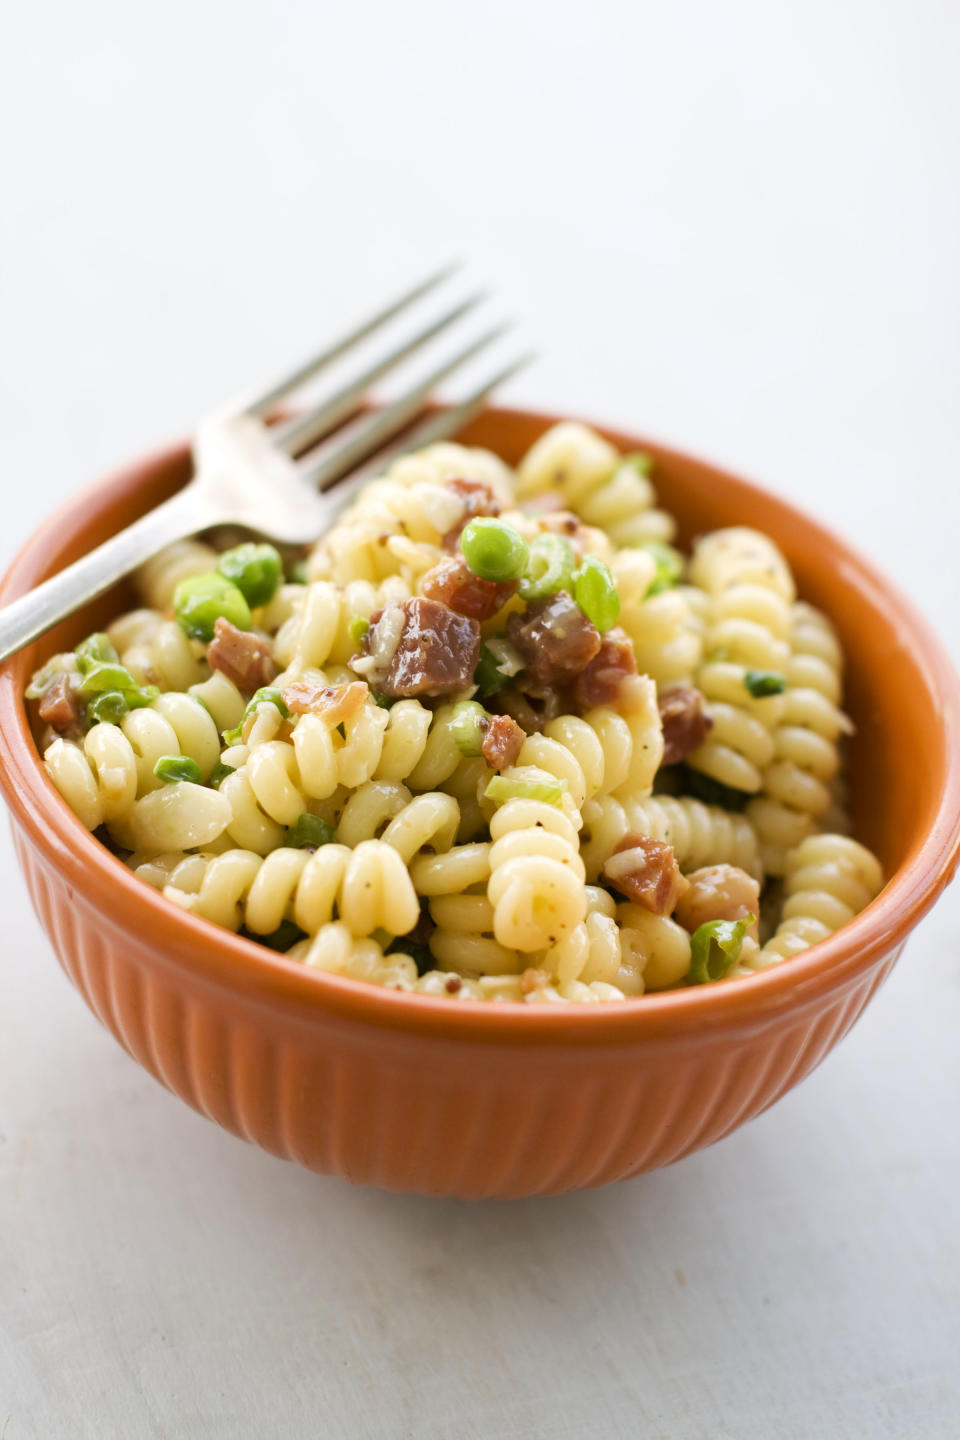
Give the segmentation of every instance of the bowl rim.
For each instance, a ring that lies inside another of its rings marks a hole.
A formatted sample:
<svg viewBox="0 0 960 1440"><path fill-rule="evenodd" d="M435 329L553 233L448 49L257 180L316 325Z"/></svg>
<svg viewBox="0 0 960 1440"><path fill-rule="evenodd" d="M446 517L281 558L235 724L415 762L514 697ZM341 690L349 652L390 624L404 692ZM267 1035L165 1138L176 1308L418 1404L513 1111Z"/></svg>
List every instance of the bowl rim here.
<svg viewBox="0 0 960 1440"><path fill-rule="evenodd" d="M757 496L815 529L846 572L889 601L923 665L939 703L945 771L935 822L913 856L896 870L874 902L834 935L780 964L734 982L644 995L613 1004L544 1006L510 1002L447 1002L442 997L399 991L314 970L175 907L133 875L74 815L45 772L27 721L22 656L0 665L0 790L37 850L113 928L136 932L161 962L181 968L195 979L297 1012L303 1019L326 1012L385 1029L482 1042L583 1046L757 1029L776 1014L808 1008L824 993L842 990L898 948L950 881L960 859L960 681L947 652L922 614L875 566L827 528L784 499L708 461L609 425L588 422L623 448L651 448L661 459L706 467L748 500ZM79 516L108 512L158 473L184 464L190 444L179 442L137 458L69 498L26 540L0 583L0 602L6 603L28 590L76 528ZM544 428L562 418L536 410L489 407L483 418L494 423L532 422Z"/></svg>

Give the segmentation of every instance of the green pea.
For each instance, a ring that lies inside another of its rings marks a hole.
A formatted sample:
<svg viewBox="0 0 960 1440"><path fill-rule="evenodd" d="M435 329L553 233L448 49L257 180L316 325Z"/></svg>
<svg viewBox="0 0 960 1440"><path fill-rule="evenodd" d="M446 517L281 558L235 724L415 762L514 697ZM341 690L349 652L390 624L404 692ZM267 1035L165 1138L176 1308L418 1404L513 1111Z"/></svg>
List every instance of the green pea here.
<svg viewBox="0 0 960 1440"><path fill-rule="evenodd" d="M761 698L781 694L787 689L787 681L784 675L777 672L751 669L746 671L744 675L744 685L753 698Z"/></svg>
<svg viewBox="0 0 960 1440"><path fill-rule="evenodd" d="M539 536L530 544L528 566L519 586L520 596L528 602L547 597L561 590L573 591L576 557L570 542L558 535L548 533Z"/></svg>
<svg viewBox="0 0 960 1440"><path fill-rule="evenodd" d="M522 536L515 529L496 519L488 517L478 517L469 522L460 536L460 548L471 572L483 579L497 583L504 583L519 580L525 572L528 560L528 547Z"/></svg>
<svg viewBox="0 0 960 1440"><path fill-rule="evenodd" d="M470 757L480 756L482 752L483 724L489 717L483 706L474 701L464 701L456 704L450 722L451 733L459 749L463 755Z"/></svg>
<svg viewBox="0 0 960 1440"><path fill-rule="evenodd" d="M75 654L79 671L85 675L93 666L106 663L114 664L119 662L118 653L104 632L95 632L89 636L76 647Z"/></svg>
<svg viewBox="0 0 960 1440"><path fill-rule="evenodd" d="M222 553L217 562L217 572L241 591L248 605L253 608L265 605L272 599L281 581L282 565L280 554L272 544L247 542Z"/></svg>
<svg viewBox="0 0 960 1440"><path fill-rule="evenodd" d="M216 619L223 617L241 630L251 629L252 621L249 607L241 590L223 576L214 571L184 579L176 588L173 604L175 618L188 637L208 643L213 638Z"/></svg>
<svg viewBox="0 0 960 1440"><path fill-rule="evenodd" d="M86 708L86 719L88 724L99 723L116 723L128 713L130 708L123 693L116 690L108 690L95 695Z"/></svg>
<svg viewBox="0 0 960 1440"><path fill-rule="evenodd" d="M587 554L576 574L574 585L574 598L582 611L602 634L616 624L620 612L620 598L612 575L606 564L595 556Z"/></svg>
<svg viewBox="0 0 960 1440"><path fill-rule="evenodd" d="M202 772L198 763L188 756L176 755L166 755L158 758L153 769L154 775L166 783L185 781L196 784L202 783Z"/></svg>
<svg viewBox="0 0 960 1440"><path fill-rule="evenodd" d="M332 843L335 837L334 827L320 817L305 811L298 818L294 825L287 828L282 843L285 847L299 849L316 849L326 844Z"/></svg>
<svg viewBox="0 0 960 1440"><path fill-rule="evenodd" d="M486 644L482 644L473 679L481 694L485 696L495 694L509 683L509 678L500 670L498 661Z"/></svg>
<svg viewBox="0 0 960 1440"><path fill-rule="evenodd" d="M673 587L683 578L684 560L680 552L670 545L663 542L651 540L643 543L640 548L651 554L657 564L654 577L647 589L645 596L647 598Z"/></svg>
<svg viewBox="0 0 960 1440"><path fill-rule="evenodd" d="M738 960L741 953L743 941L750 926L754 924L756 917L752 914L736 922L717 920L705 922L694 931L691 940L691 963L686 979L687 984L708 983L722 979Z"/></svg>

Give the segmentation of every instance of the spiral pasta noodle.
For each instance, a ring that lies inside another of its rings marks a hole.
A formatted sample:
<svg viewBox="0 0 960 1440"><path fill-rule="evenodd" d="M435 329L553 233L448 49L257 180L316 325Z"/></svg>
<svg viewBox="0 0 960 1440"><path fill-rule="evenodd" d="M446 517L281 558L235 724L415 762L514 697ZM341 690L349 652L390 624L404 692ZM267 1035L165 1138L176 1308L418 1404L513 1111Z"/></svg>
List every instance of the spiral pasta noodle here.
<svg viewBox="0 0 960 1440"><path fill-rule="evenodd" d="M111 624L106 633L116 648L121 662L137 680L158 686L161 690L182 691L208 678L209 671L195 642L191 642L178 625L157 610L141 609L129 613Z"/></svg>
<svg viewBox="0 0 960 1440"><path fill-rule="evenodd" d="M705 659L698 673L697 685L707 699L706 710L713 724L707 739L689 759L691 766L730 788L755 794L762 788L764 772L775 757L773 732L784 709L780 695L752 696L747 684L749 671L783 671L788 657L794 584L786 561L768 538L746 527L733 527L705 537L696 545L690 567L691 580L710 596L710 622L704 642Z"/></svg>
<svg viewBox="0 0 960 1440"><path fill-rule="evenodd" d="M692 587L674 587L650 594L656 571L653 557L649 551L631 549L618 552L610 565L621 599L620 622L632 642L639 672L651 677L660 689L693 684L702 661L704 625Z"/></svg>
<svg viewBox="0 0 960 1440"><path fill-rule="evenodd" d="M408 871L396 849L380 840L364 841L353 850L338 844L325 845L315 852L279 848L266 857L238 848L210 857L190 857L170 873L163 892L189 911L234 931L242 926L259 935L273 934L288 918L309 937L338 919L354 939L368 938L381 929L392 936L405 934L414 927L421 912Z"/></svg>
<svg viewBox="0 0 960 1440"><path fill-rule="evenodd" d="M785 894L780 923L774 936L763 948L766 956L785 958L831 935L864 909L879 893L883 883L882 871L876 857L862 845L847 836L823 834L808 836L791 853L786 866Z"/></svg>
<svg viewBox="0 0 960 1440"><path fill-rule="evenodd" d="M838 741L851 727L839 706L842 696L842 655L833 628L827 618L806 603L793 605L789 651L784 666L787 683L778 725L774 733L774 756L763 777L763 793L751 802L747 812L761 839L766 867L771 874L784 874L790 854L830 811L834 798L832 786L839 769Z"/></svg>
<svg viewBox="0 0 960 1440"><path fill-rule="evenodd" d="M671 846L681 870L686 871L727 862L760 880L763 874L755 830L745 816L683 796L654 795L646 798L599 797L588 802L583 809L584 833L581 844L581 852L589 878L596 879L606 861L626 834L632 831Z"/></svg>
<svg viewBox="0 0 960 1440"><path fill-rule="evenodd" d="M568 810L536 800L514 799L499 807L490 822L492 843L487 898L493 910L492 926L495 939L507 949L530 953L551 947L571 932L586 917L585 870L580 855L574 805L570 803ZM535 782L540 773L532 766L517 766L509 778Z"/></svg>
<svg viewBox="0 0 960 1440"><path fill-rule="evenodd" d="M558 494L575 514L589 524L605 531L616 546L638 545L648 540L670 541L675 529L671 516L656 508L656 496L652 484L642 470L623 460L618 451L594 432L575 422L566 422L553 427L532 446L517 471L517 497L522 501L550 491Z"/></svg>

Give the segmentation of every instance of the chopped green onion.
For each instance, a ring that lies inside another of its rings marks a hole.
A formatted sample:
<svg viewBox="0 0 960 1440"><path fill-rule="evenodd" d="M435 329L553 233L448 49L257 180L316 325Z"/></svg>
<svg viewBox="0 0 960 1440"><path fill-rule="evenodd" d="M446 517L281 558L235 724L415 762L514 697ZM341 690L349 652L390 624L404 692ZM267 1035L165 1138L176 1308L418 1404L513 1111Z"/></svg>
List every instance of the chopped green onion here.
<svg viewBox="0 0 960 1440"><path fill-rule="evenodd" d="M474 701L462 701L455 705L450 724L451 733L459 749L463 755L470 757L480 756L482 752L482 722L489 718L483 706Z"/></svg>
<svg viewBox="0 0 960 1440"><path fill-rule="evenodd" d="M334 827L320 817L304 811L298 818L294 825L287 828L282 843L285 847L299 849L316 849L333 841L335 837Z"/></svg>
<svg viewBox="0 0 960 1440"><path fill-rule="evenodd" d="M672 546L661 541L651 540L643 543L639 548L650 554L656 562L655 574L645 593L646 599L673 587L682 579L684 571L684 559L681 553Z"/></svg>
<svg viewBox="0 0 960 1440"><path fill-rule="evenodd" d="M348 627L348 635L352 644L360 646L369 630L370 624L368 619L360 615L357 615L351 618Z"/></svg>
<svg viewBox="0 0 960 1440"><path fill-rule="evenodd" d="M217 572L208 572L184 579L176 588L173 600L174 615L181 628L189 637L207 643L213 639L216 620L222 617L241 630L251 629L252 621L249 607L241 589Z"/></svg>
<svg viewBox="0 0 960 1440"><path fill-rule="evenodd" d="M787 681L784 675L777 672L751 669L746 671L744 675L744 686L754 698L762 698L781 694L787 689Z"/></svg>
<svg viewBox="0 0 960 1440"><path fill-rule="evenodd" d="M392 707L395 702L395 697L391 697L380 693L372 693L372 698L375 704L380 708L388 710Z"/></svg>
<svg viewBox="0 0 960 1440"><path fill-rule="evenodd" d="M213 789L218 789L224 780L230 775L235 773L236 767L228 765L219 760L214 766L209 777L208 783Z"/></svg>
<svg viewBox="0 0 960 1440"><path fill-rule="evenodd" d="M460 547L471 573L498 584L518 580L524 575L528 559L528 547L520 533L505 523L491 517L478 517L468 523L460 536Z"/></svg>
<svg viewBox="0 0 960 1440"><path fill-rule="evenodd" d="M155 776L166 783L184 781L199 785L202 781L202 773L199 765L191 757L180 755L165 755L158 758L153 768L153 772Z"/></svg>
<svg viewBox="0 0 960 1440"><path fill-rule="evenodd" d="M276 930L267 935L263 935L250 931L245 928L242 932L245 936L276 952L285 953L301 940L306 938L306 932L302 931L293 921L284 920Z"/></svg>
<svg viewBox="0 0 960 1440"><path fill-rule="evenodd" d="M106 663L115 665L119 660L118 653L104 632L94 632L77 646L74 652L80 673L85 675L94 666Z"/></svg>
<svg viewBox="0 0 960 1440"><path fill-rule="evenodd" d="M499 667L498 661L486 644L482 644L480 649L478 662L474 674L474 682L482 695L487 696L497 693L509 683L509 677L504 674Z"/></svg>
<svg viewBox="0 0 960 1440"><path fill-rule="evenodd" d="M250 608L262 607L272 599L280 583L282 571L281 556L272 544L247 542L222 553L217 562L217 572L240 590Z"/></svg>
<svg viewBox="0 0 960 1440"><path fill-rule="evenodd" d="M549 596L561 590L573 591L576 556L570 543L560 535L548 533L539 536L530 544L528 565L519 586L520 596L528 602Z"/></svg>
<svg viewBox="0 0 960 1440"><path fill-rule="evenodd" d="M688 984L700 984L721 980L740 958L743 941L749 928L755 923L756 917L752 914L738 921L713 920L700 925L693 933L691 940L691 963L686 979Z"/></svg>
<svg viewBox="0 0 960 1440"><path fill-rule="evenodd" d="M306 585L309 583L307 562L304 558L295 562L290 569L290 582L295 584Z"/></svg>
<svg viewBox="0 0 960 1440"><path fill-rule="evenodd" d="M630 469L645 477L651 475L654 465L653 457L644 452L632 452L622 456L617 467L618 470L625 468Z"/></svg>
<svg viewBox="0 0 960 1440"><path fill-rule="evenodd" d="M84 677L79 688L85 693L98 693L109 690L118 690L125 693L128 689L137 688L137 683L126 668L117 663L103 662L93 662L84 672Z"/></svg>
<svg viewBox="0 0 960 1440"><path fill-rule="evenodd" d="M98 694L87 704L85 713L88 724L99 723L116 723L128 713L130 708L123 693L115 690L108 690Z"/></svg>
<svg viewBox="0 0 960 1440"><path fill-rule="evenodd" d="M157 686L139 684L128 670L120 664L105 661L91 663L85 673L79 688L83 695L101 695L108 692L121 695L128 709L142 708L147 706L160 695ZM114 700L110 705L117 706Z"/></svg>
<svg viewBox="0 0 960 1440"><path fill-rule="evenodd" d="M500 805L512 799L526 799L544 802L559 807L562 802L562 798L568 787L566 779L557 779L550 781L528 781L509 777L505 775L496 775L489 782L484 792L485 797Z"/></svg>
<svg viewBox="0 0 960 1440"><path fill-rule="evenodd" d="M612 575L607 565L596 556L586 555L576 573L573 594L578 606L601 634L616 624L620 613L620 598Z"/></svg>

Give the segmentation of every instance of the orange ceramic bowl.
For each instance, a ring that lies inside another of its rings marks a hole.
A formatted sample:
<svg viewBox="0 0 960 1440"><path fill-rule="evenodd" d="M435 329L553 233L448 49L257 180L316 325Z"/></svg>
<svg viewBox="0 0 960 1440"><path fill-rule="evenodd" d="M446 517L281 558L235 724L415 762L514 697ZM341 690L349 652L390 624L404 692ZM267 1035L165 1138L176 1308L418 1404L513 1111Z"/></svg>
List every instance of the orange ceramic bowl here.
<svg viewBox="0 0 960 1440"><path fill-rule="evenodd" d="M898 957L907 936L953 875L960 845L960 682L925 620L866 561L804 514L740 479L627 434L607 432L622 448L652 450L661 499L679 518L683 538L729 523L747 523L768 532L787 553L803 596L827 611L839 626L849 662L848 706L857 726L851 777L857 834L879 854L890 882L869 909L829 940L757 977L603 1006L468 1005L378 988L312 971L181 911L132 876L75 818L44 773L24 705L23 690L35 667L130 605L122 586L7 663L0 673L0 779L10 808L15 845L34 906L64 968L116 1040L161 1083L231 1132L316 1170L383 1187L434 1195L518 1197L599 1185L659 1167L719 1139L773 1103L814 1068L851 1027ZM175 491L191 473L188 451L181 446L131 465L69 503L30 540L5 578L1 599L10 601ZM515 461L552 420L542 415L492 410L473 423L462 437Z"/></svg>

